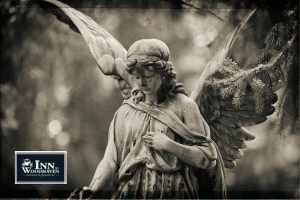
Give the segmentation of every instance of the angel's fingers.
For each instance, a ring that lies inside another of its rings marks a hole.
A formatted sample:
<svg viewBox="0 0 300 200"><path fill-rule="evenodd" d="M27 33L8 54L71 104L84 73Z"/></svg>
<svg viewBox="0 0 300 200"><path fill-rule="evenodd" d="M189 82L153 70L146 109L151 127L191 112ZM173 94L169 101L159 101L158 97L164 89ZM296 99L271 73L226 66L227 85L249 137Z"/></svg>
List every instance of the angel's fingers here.
<svg viewBox="0 0 300 200"><path fill-rule="evenodd" d="M153 141L153 137L151 136L143 136L143 138L144 140Z"/></svg>
<svg viewBox="0 0 300 200"><path fill-rule="evenodd" d="M93 193L90 189L84 189L80 191L79 195L79 199L90 199L92 197Z"/></svg>
<svg viewBox="0 0 300 200"><path fill-rule="evenodd" d="M153 145L153 142L150 140L145 139L144 141L149 145Z"/></svg>
<svg viewBox="0 0 300 200"><path fill-rule="evenodd" d="M155 132L148 132L148 136L154 137L154 136L158 134Z"/></svg>
<svg viewBox="0 0 300 200"><path fill-rule="evenodd" d="M154 134L150 134L146 136L149 138L147 139L151 139L154 138L155 135Z"/></svg>

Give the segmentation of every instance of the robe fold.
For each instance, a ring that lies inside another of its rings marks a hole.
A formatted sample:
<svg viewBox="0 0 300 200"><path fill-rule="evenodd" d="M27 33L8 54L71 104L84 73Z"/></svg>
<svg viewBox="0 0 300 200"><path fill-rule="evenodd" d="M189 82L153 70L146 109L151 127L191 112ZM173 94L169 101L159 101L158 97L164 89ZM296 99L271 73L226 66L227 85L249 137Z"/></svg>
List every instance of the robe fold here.
<svg viewBox="0 0 300 200"><path fill-rule="evenodd" d="M136 104L130 99L123 102L123 104L116 113L110 125L108 145L104 158L110 157L116 164L118 171L114 179L115 190L112 199L137 198L147 199L150 198L184 198L188 199L209 198L226 198L225 174L221 156L215 143L209 138L200 133L190 131L186 125L171 111L160 106L152 107L142 102ZM217 160L216 168L210 169L200 169L185 163L171 153L164 151L159 151L145 145L140 138L150 131L163 133L176 142L186 145L195 145L211 160Z"/></svg>

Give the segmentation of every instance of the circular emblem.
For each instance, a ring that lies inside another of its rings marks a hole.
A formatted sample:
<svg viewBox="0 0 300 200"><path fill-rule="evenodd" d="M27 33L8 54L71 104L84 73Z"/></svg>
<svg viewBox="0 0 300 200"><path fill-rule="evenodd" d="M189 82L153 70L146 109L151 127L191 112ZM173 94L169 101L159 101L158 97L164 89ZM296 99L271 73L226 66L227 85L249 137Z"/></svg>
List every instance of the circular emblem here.
<svg viewBox="0 0 300 200"><path fill-rule="evenodd" d="M30 159L26 158L27 159L23 159L23 161L21 165L23 166L21 167L30 167L30 169L33 165Z"/></svg>

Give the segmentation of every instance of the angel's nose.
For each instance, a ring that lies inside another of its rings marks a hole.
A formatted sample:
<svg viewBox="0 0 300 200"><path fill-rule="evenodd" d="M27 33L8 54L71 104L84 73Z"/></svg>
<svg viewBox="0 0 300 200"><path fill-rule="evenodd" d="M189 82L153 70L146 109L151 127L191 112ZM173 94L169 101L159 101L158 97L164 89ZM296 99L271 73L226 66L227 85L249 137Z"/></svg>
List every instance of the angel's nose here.
<svg viewBox="0 0 300 200"><path fill-rule="evenodd" d="M145 87L147 85L146 82L141 79L138 79L137 81L136 79L136 83L138 87Z"/></svg>
<svg viewBox="0 0 300 200"><path fill-rule="evenodd" d="M147 80L143 78L141 78L141 85L142 87L146 87L147 85Z"/></svg>

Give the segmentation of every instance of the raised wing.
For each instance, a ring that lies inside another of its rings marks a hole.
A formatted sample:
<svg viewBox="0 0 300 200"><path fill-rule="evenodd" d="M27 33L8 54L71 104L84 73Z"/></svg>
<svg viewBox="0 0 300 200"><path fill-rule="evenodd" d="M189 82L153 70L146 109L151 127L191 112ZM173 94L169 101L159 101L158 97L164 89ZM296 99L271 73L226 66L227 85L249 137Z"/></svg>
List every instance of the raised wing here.
<svg viewBox="0 0 300 200"><path fill-rule="evenodd" d="M111 75L115 79L117 79L117 85L121 90L124 98L129 98L132 84L132 80L130 76L125 69L125 64L127 56L127 52L125 48L110 34L93 20L89 17L65 4L55 0L35 0L35 2L41 6L45 10L55 15L57 19L69 25L72 30L82 35L99 67L102 72L106 75Z"/></svg>
<svg viewBox="0 0 300 200"><path fill-rule="evenodd" d="M234 168L236 164L233 160L242 158L244 153L240 150L246 147L245 141L252 140L256 137L244 127L256 125L265 121L268 115L274 114L275 108L271 105L277 101L277 96L273 91L269 91L267 87L259 87L265 84L260 81L259 76L265 76L265 72L260 72L251 77L246 79L242 76L238 76L246 70L239 69L237 64L228 58L228 54L242 27L253 14L255 11L254 9L241 23L238 27L230 33L207 65L190 97L198 104L200 111L210 128L211 132L211 137L218 146L222 156L226 168ZM263 102L257 102L263 98ZM256 69L250 69L249 72Z"/></svg>

